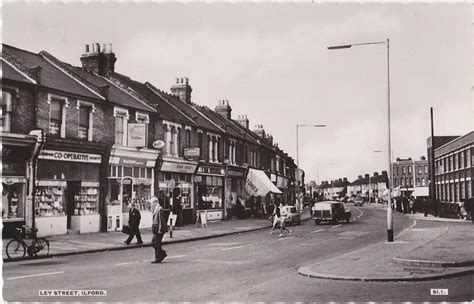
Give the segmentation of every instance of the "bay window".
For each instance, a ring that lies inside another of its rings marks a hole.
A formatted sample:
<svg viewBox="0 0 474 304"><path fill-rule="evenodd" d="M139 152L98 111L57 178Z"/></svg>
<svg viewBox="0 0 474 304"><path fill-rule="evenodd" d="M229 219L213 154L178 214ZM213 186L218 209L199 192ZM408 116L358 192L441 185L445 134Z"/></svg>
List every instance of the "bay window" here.
<svg viewBox="0 0 474 304"><path fill-rule="evenodd" d="M2 92L1 109L0 132L9 132L11 131L12 109L13 108L12 103L13 103L12 99L12 94L8 91L3 90Z"/></svg>

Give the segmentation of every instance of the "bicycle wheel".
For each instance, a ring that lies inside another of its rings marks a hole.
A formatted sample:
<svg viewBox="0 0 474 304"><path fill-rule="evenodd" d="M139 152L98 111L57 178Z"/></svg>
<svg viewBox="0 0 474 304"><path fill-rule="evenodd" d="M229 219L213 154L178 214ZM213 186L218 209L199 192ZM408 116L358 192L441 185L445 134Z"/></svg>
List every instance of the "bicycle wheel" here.
<svg viewBox="0 0 474 304"><path fill-rule="evenodd" d="M22 258L25 256L26 252L26 248L24 243L18 240L14 239L14 240L9 241L6 247L6 254L9 259L13 259Z"/></svg>
<svg viewBox="0 0 474 304"><path fill-rule="evenodd" d="M36 256L48 256L49 254L49 242L44 238L37 238L34 242L32 246L33 250L34 250L33 254Z"/></svg>

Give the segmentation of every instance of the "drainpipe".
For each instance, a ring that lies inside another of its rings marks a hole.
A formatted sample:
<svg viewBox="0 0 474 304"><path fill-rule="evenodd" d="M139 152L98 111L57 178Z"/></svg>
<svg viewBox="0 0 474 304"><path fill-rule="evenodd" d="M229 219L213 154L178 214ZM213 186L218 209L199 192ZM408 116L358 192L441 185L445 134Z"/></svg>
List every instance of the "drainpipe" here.
<svg viewBox="0 0 474 304"><path fill-rule="evenodd" d="M36 182L37 162L40 152L43 147L45 142L44 137L44 130L40 129L35 129L30 131L30 135L37 136L37 141L34 146L32 155L29 161L29 170L30 176L29 187L30 191L27 196L27 205L31 206L32 217L27 217L26 225L30 227L35 227L35 209L34 196L36 192Z"/></svg>

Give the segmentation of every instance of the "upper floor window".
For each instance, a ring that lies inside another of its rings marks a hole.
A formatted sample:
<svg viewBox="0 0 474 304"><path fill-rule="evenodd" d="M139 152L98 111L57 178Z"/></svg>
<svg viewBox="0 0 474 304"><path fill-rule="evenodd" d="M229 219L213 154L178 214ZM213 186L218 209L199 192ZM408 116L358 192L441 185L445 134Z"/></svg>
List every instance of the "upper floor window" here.
<svg viewBox="0 0 474 304"><path fill-rule="evenodd" d="M78 138L81 139L91 141L93 140L93 114L95 111L95 106L90 103L78 101L77 103L77 107L79 111L79 119L78 134Z"/></svg>
<svg viewBox="0 0 474 304"><path fill-rule="evenodd" d="M202 157L203 145L203 133L198 131L198 146L200 150L199 152L201 157Z"/></svg>
<svg viewBox="0 0 474 304"><path fill-rule="evenodd" d="M402 174L405 174L406 172L406 168L404 165L402 168Z"/></svg>
<svg viewBox="0 0 474 304"><path fill-rule="evenodd" d="M48 101L50 105L49 133L50 135L63 138L65 137L66 123L66 114L65 109L68 105L67 100L62 98L56 97L49 97Z"/></svg>
<svg viewBox="0 0 474 304"><path fill-rule="evenodd" d="M115 144L117 145L126 146L127 142L127 135L128 117L129 119L128 111L123 109L116 108L114 109L115 123Z"/></svg>
<svg viewBox="0 0 474 304"><path fill-rule="evenodd" d="M12 94L8 91L2 90L1 110L0 131L3 132L10 132L11 130L12 113L13 105Z"/></svg>
<svg viewBox="0 0 474 304"><path fill-rule="evenodd" d="M136 117L136 122L145 125L145 147L148 147L148 130L149 120L149 116L148 114L140 113L137 112L135 115Z"/></svg>
<svg viewBox="0 0 474 304"><path fill-rule="evenodd" d="M408 173L411 174L412 172L412 168L410 165L408 168Z"/></svg>
<svg viewBox="0 0 474 304"><path fill-rule="evenodd" d="M421 174L422 172L422 167L420 166L418 166L418 174Z"/></svg>
<svg viewBox="0 0 474 304"><path fill-rule="evenodd" d="M191 146L191 131L190 129L186 129L185 134L185 147L188 148Z"/></svg>

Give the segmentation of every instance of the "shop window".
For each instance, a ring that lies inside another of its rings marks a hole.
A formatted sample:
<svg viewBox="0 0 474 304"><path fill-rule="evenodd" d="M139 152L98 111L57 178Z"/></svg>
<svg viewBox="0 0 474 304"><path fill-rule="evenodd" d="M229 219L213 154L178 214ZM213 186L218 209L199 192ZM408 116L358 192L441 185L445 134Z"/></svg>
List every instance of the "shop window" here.
<svg viewBox="0 0 474 304"><path fill-rule="evenodd" d="M146 173L146 169L144 168L140 168L140 176L138 177L143 178L147 178ZM150 178L151 178L151 176L147 177Z"/></svg>
<svg viewBox="0 0 474 304"><path fill-rule="evenodd" d="M185 181L190 183L191 181L191 175L190 174L186 174L185 177Z"/></svg>
<svg viewBox="0 0 474 304"><path fill-rule="evenodd" d="M1 109L0 132L10 132L11 130L12 112L13 106L12 95L13 94L8 91L3 90L2 92Z"/></svg>
<svg viewBox="0 0 474 304"><path fill-rule="evenodd" d="M165 172L165 180L167 180L167 181L172 179L172 174L168 172Z"/></svg>
<svg viewBox="0 0 474 304"><path fill-rule="evenodd" d="M136 178L140 178L140 168L138 167L133 167L133 177Z"/></svg>
<svg viewBox="0 0 474 304"><path fill-rule="evenodd" d="M131 167L123 167L123 171L124 177L132 177L133 171L132 173L133 168Z"/></svg>
<svg viewBox="0 0 474 304"><path fill-rule="evenodd" d="M64 138L65 136L65 123L63 119L65 115L64 110L64 101L54 98L50 100L50 113L49 130L49 134L52 136Z"/></svg>
<svg viewBox="0 0 474 304"><path fill-rule="evenodd" d="M151 178L152 176L152 172L153 168L146 168L147 178Z"/></svg>
<svg viewBox="0 0 474 304"><path fill-rule="evenodd" d="M24 218L24 211L25 189L25 183L14 183L12 184L2 183L2 218L4 219L13 218Z"/></svg>
<svg viewBox="0 0 474 304"><path fill-rule="evenodd" d="M158 172L158 181L164 181L165 180L164 177L164 173L162 172Z"/></svg>
<svg viewBox="0 0 474 304"><path fill-rule="evenodd" d="M187 175L183 174L179 174L179 181L182 182L180 181L185 181L185 176Z"/></svg>

